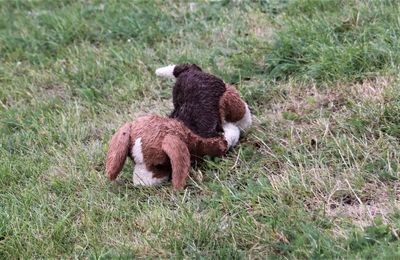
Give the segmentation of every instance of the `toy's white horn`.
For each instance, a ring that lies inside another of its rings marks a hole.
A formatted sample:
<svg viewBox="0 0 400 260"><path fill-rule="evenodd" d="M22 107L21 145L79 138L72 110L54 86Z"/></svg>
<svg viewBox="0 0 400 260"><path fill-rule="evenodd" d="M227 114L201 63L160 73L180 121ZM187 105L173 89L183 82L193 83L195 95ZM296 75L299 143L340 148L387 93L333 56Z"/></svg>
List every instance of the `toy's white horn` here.
<svg viewBox="0 0 400 260"><path fill-rule="evenodd" d="M174 78L175 78L174 73L173 75L174 69L176 65L169 65L165 67L163 67L156 69L156 75L161 77Z"/></svg>

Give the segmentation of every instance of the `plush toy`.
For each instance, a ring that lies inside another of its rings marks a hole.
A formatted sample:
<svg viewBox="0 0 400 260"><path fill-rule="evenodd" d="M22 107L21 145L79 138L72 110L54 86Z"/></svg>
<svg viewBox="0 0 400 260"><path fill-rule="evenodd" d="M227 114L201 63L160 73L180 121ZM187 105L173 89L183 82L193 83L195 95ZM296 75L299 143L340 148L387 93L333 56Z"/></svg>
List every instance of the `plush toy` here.
<svg viewBox="0 0 400 260"><path fill-rule="evenodd" d="M237 143L240 133L239 129L231 123L225 124L224 129L224 135L212 138L204 138L195 134L190 130L181 122L175 119L162 117L155 115L148 115L126 124L121 127L113 136L109 145L106 166L106 171L110 180L114 180L121 171L125 161L128 156L135 162L133 177L134 185L149 185L160 184L171 177L174 189L180 189L184 187L190 169L191 159L196 159L205 155L214 156L222 156L229 148Z"/></svg>
<svg viewBox="0 0 400 260"><path fill-rule="evenodd" d="M171 118L175 118L181 121L190 129L195 133L203 137L214 137L220 135L223 129L223 125L225 121L234 122L242 131L251 125L251 113L246 103L241 99L239 94L234 87L226 84L216 76L203 72L201 68L194 64L182 64L180 65L171 65L157 69L156 72L157 76L175 78L176 82L173 91L173 101L174 109L170 116ZM221 111L225 100L235 99L231 102L236 108L233 113L227 110L225 112ZM232 96L229 99L223 98L224 95Z"/></svg>
<svg viewBox="0 0 400 260"><path fill-rule="evenodd" d="M206 155L213 156L222 156L227 150L238 142L240 134L240 129L248 127L251 121L248 117L249 112L246 104L241 98L239 94L233 86L227 86L224 92L218 101L218 119L222 124L223 135L218 133L215 137L206 138L196 134L192 131L180 120L173 118L166 118L154 115L142 117L121 127L113 136L109 145L109 149L107 157L106 170L109 179L113 180L117 177L121 170L127 157L130 157L135 164L134 168L133 179L134 185L152 185L161 183L171 177L173 186L176 189L184 188L190 167L191 160L200 158Z"/></svg>

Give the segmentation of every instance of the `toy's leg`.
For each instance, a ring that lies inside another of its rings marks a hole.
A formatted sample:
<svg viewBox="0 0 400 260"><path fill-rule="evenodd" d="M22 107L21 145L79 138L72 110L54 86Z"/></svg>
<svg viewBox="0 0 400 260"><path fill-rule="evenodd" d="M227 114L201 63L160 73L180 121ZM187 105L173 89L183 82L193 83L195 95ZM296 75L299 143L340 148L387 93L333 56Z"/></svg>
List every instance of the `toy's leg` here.
<svg viewBox="0 0 400 260"><path fill-rule="evenodd" d="M245 113L243 117L243 118L236 122L233 123L241 130L244 130L250 127L252 123L251 113L249 109L247 104L245 104Z"/></svg>
<svg viewBox="0 0 400 260"><path fill-rule="evenodd" d="M220 101L220 113L222 122L230 122L235 124L240 130L244 130L250 126L252 122L251 118L251 114L249 109L247 105L244 101L240 96L239 92L236 90L234 86L227 85L227 88L225 92Z"/></svg>
<svg viewBox="0 0 400 260"><path fill-rule="evenodd" d="M238 142L240 135L240 130L235 124L231 123L224 123L223 127L224 133L223 135L217 137L205 138L199 136L194 134L193 134L188 138L193 141L188 144L193 158L200 158L206 155L211 156L221 156L225 154L229 148L235 146Z"/></svg>
<svg viewBox="0 0 400 260"><path fill-rule="evenodd" d="M221 156L225 154L228 149L228 140L226 140L224 136L221 136L209 138L204 138L194 134L189 138L192 140L189 144L190 148L189 147L193 159L196 159L201 158L206 155L214 157L215 156Z"/></svg>

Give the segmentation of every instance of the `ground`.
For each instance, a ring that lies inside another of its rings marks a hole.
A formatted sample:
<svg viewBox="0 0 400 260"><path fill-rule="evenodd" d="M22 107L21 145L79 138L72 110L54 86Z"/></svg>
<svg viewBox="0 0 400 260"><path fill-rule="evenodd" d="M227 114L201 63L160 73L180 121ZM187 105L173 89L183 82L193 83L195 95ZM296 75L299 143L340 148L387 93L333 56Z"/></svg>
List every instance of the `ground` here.
<svg viewBox="0 0 400 260"><path fill-rule="evenodd" d="M0 2L0 258L150 257L175 258L203 257L208 258L396 258L400 257L399 235L400 221L400 72L400 3L395 0L330 0L212 1L207 2L66 0L14 0ZM105 159L108 141L115 130L125 122L149 112L165 115L171 110L171 92L173 81L156 77L154 72L157 67L179 62L191 62L237 86L254 114L252 128L241 137L240 144L222 158L206 158L202 164L194 165L187 188L181 192L173 191L169 184L160 187L136 188L132 186L131 162L127 163L119 182L110 182L105 176Z"/></svg>

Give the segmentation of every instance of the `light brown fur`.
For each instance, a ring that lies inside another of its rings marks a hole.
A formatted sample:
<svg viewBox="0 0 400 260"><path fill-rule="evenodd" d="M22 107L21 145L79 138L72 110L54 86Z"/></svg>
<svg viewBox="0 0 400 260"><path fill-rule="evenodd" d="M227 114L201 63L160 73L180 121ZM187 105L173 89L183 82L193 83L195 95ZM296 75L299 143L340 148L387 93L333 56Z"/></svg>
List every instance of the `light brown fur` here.
<svg viewBox="0 0 400 260"><path fill-rule="evenodd" d="M110 180L114 180L122 169L129 151L130 143L131 123L127 123L119 129L112 137L109 147L109 151L107 156L106 169L107 174Z"/></svg>
<svg viewBox="0 0 400 260"><path fill-rule="evenodd" d="M106 166L107 175L111 180L115 179L122 168L127 156L132 149L134 140L141 137L142 143L142 152L146 167L154 173L153 177L160 178L165 177L172 173L172 181L175 189L180 189L184 187L190 166L190 155L197 157L201 157L205 155L214 156L222 156L227 150L227 143L223 136L212 138L203 138L194 134L178 120L168 118L164 118L156 115L150 115L139 118L131 123L127 123L116 132L112 138L110 143ZM126 137L129 130L129 138Z"/></svg>

